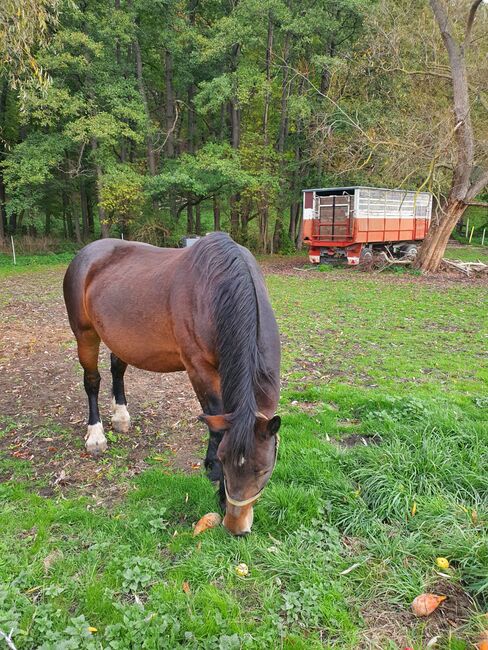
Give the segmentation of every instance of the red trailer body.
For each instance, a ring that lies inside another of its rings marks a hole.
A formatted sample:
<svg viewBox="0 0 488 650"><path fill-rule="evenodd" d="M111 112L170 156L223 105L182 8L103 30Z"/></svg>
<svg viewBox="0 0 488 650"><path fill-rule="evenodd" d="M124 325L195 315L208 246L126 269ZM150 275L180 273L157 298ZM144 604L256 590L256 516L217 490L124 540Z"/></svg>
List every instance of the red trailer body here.
<svg viewBox="0 0 488 650"><path fill-rule="evenodd" d="M350 187L308 189L303 191L303 241L309 248L309 256L312 263L324 262L341 258L353 265L371 259L374 253L393 256L415 256L417 251L416 243L424 239L430 224L432 209L432 195L427 192L420 192L356 186Z"/></svg>

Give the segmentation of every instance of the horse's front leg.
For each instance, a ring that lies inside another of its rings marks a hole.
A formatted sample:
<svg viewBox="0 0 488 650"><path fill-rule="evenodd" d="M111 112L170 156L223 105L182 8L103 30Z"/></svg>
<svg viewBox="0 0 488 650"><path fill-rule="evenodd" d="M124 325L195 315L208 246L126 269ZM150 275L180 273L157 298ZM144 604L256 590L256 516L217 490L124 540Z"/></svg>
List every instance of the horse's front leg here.
<svg viewBox="0 0 488 650"><path fill-rule="evenodd" d="M130 426L130 416L127 407L127 402L125 394L124 381L124 374L128 365L120 359L113 353L111 353L112 392L112 414L111 423L114 430L121 433L128 433Z"/></svg>
<svg viewBox="0 0 488 650"><path fill-rule="evenodd" d="M220 380L216 369L212 366L205 362L197 363L194 358L191 363L186 364L188 374L193 387L205 415L219 415L223 414L223 406L220 394ZM209 427L209 441L205 458L204 463L207 475L210 481L219 484L219 501L223 510L225 510L225 493L223 471L222 466L217 457L217 451L223 436L223 431L214 431Z"/></svg>
<svg viewBox="0 0 488 650"><path fill-rule="evenodd" d="M85 446L87 451L91 454L96 455L106 450L107 446L107 441L105 437L98 407L98 398L100 382L100 375L98 371L98 358L100 339L94 330L83 330L77 337L79 361L84 370L84 386L88 398L89 414L87 433L85 437Z"/></svg>

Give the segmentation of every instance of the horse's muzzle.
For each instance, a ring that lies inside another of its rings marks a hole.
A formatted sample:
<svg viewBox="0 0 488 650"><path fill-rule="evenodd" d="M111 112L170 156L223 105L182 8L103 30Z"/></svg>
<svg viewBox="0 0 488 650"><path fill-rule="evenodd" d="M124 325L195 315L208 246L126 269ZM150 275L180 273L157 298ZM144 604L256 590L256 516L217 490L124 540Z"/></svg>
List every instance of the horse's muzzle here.
<svg viewBox="0 0 488 650"><path fill-rule="evenodd" d="M239 507L232 505L227 502L226 511L223 522L226 529L235 536L243 536L250 533L253 521L253 504L249 504L245 506Z"/></svg>

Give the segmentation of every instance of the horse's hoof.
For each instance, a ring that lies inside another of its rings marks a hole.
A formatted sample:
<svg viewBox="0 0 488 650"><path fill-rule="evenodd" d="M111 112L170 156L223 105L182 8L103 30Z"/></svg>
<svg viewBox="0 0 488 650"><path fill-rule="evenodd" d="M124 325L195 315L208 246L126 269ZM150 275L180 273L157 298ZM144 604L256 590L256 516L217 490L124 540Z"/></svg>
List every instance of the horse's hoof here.
<svg viewBox="0 0 488 650"><path fill-rule="evenodd" d="M130 416L127 409L126 405L120 404L116 404L114 398L112 401L112 412L111 425L113 430L120 433L128 433L130 426Z"/></svg>
<svg viewBox="0 0 488 650"><path fill-rule="evenodd" d="M99 455L107 449L107 441L103 431L103 426L101 422L99 422L93 425L88 425L87 433L85 437L85 446L88 453L95 456Z"/></svg>

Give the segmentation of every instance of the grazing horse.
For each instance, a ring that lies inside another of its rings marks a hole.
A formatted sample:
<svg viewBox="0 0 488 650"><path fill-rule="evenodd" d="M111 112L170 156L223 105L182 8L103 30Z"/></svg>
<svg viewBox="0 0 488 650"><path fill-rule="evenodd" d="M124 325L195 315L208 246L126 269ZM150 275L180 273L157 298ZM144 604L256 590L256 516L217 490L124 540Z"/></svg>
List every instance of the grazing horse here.
<svg viewBox="0 0 488 650"><path fill-rule="evenodd" d="M102 453L107 446L98 406L100 375L97 368L100 340L111 350L111 368L113 383L112 428L122 433L129 430L130 420L124 388L124 373L128 364L149 371L165 373L186 370L203 411L200 418L209 428L209 441L205 464L210 480L218 481L221 506L225 509L224 526L235 535L243 535L250 531L253 518L253 505L271 476L276 460L280 419L275 413L279 396L280 341L277 326L261 273L253 256L224 233L211 233L185 249L163 249L146 244L112 239L99 240L83 248L70 264L64 279L64 294L70 325L77 340L79 361L84 371L84 386L88 397L89 413L86 448L92 454Z"/></svg>

